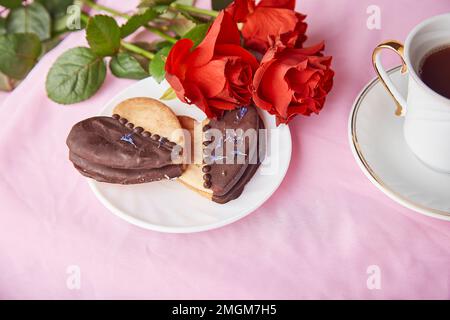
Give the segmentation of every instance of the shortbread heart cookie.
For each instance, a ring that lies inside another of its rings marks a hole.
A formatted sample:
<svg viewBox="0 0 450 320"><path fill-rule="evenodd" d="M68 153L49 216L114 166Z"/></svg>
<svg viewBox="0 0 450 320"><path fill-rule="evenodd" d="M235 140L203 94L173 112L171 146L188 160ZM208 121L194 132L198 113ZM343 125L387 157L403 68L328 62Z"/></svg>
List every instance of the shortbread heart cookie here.
<svg viewBox="0 0 450 320"><path fill-rule="evenodd" d="M77 123L72 129L67 139L67 144L70 151L69 156L75 167L83 175L101 182L120 184L135 184L175 178L180 176L183 171L182 165L174 162L177 144L156 134L152 134L141 127L136 127L125 118L115 115L111 117L93 117Z"/></svg>
<svg viewBox="0 0 450 320"><path fill-rule="evenodd" d="M189 165L187 169L178 180L200 194L215 202L223 204L235 199L241 195L246 184L251 180L261 163L260 147L264 146L264 142L260 137L260 129L264 129L263 122L254 106L249 106L226 112L220 120L206 120L200 125L195 125L195 121L186 119L180 121L186 129L193 128L192 142L194 155L201 151L202 163L197 161Z"/></svg>

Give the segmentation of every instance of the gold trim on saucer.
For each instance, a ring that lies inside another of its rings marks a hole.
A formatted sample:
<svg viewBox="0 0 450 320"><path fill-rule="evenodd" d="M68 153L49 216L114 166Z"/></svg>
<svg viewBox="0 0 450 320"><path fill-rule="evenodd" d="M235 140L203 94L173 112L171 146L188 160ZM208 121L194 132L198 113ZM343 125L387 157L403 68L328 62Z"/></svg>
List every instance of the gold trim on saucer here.
<svg viewBox="0 0 450 320"><path fill-rule="evenodd" d="M375 181L388 196L395 200L399 199L406 204L409 208L424 214L432 216L435 215L442 216L441 219L450 220L450 212L427 207L423 205L413 202L397 192L389 188L370 166L368 162L365 158L358 141L356 126L358 112L362 102L368 93L380 80L376 78L370 82L361 93L354 104L351 116L351 122L350 124L353 147L360 162L374 181ZM389 74L396 72L402 68L402 65L386 71Z"/></svg>
<svg viewBox="0 0 450 320"><path fill-rule="evenodd" d="M389 40L378 45L374 50L372 56L372 63L380 81L381 81L383 85L394 100L396 104L397 108L395 114L400 117L403 113L403 107L397 99L383 78L378 68L377 62L377 57L383 49L391 50L398 54L401 58L402 62L402 66L401 73L403 74L407 72L407 67L404 56L404 45L396 40Z"/></svg>

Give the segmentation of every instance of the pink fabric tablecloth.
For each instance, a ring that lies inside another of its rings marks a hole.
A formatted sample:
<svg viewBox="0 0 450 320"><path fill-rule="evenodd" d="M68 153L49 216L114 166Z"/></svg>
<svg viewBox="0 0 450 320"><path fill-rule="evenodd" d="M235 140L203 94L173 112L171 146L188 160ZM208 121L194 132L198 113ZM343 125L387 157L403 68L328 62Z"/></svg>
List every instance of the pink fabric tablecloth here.
<svg viewBox="0 0 450 320"><path fill-rule="evenodd" d="M151 299L246 298L450 298L450 223L427 218L402 207L386 197L367 180L354 161L347 140L347 119L355 96L374 75L370 60L371 49L380 41L389 38L404 39L411 28L425 18L450 11L449 1L390 0L336 1L305 0L298 3L298 9L308 14L309 43L326 39L327 53L334 56L336 83L321 117L299 118L292 122L293 148L292 162L287 177L273 197L247 218L221 229L197 234L183 235L164 234L143 230L128 224L108 212L96 199L84 179L71 166L64 140L72 125L82 119L97 114L107 100L133 82L108 76L106 84L95 97L86 102L71 106L59 106L45 96L45 75L53 62L65 49L85 44L83 31L76 33L44 58L17 90L8 95L2 95L0 137L0 298L147 298ZM369 5L377 5L381 11L381 30L369 30L366 25ZM367 269L374 265L380 267L381 289L369 290ZM67 285L74 268L81 273L80 289ZM110 0L103 2L122 7L133 5Z"/></svg>

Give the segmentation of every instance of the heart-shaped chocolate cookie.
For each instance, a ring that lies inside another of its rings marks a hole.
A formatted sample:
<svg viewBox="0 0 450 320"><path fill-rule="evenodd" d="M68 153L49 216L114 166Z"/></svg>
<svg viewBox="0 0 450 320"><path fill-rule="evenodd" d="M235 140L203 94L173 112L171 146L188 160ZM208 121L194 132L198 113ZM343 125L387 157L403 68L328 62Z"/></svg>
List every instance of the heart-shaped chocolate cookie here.
<svg viewBox="0 0 450 320"><path fill-rule="evenodd" d="M194 135L193 145L196 150L202 150L203 156L202 164L194 163L190 165L179 180L189 187L212 200L222 204L238 198L242 193L245 186L251 179L262 162L261 156L265 142L265 133L259 129L264 129L263 122L254 106L249 106L225 112L222 118L217 120L206 120L201 125L202 137L199 144ZM198 130L191 130L198 135Z"/></svg>
<svg viewBox="0 0 450 320"><path fill-rule="evenodd" d="M81 174L101 182L121 184L135 184L179 177L183 172L181 164L177 164L175 160L181 149L173 142L156 134L152 134L140 127L136 127L125 119L115 115L111 117L93 117L77 123L72 129L67 139L67 144L70 151L70 159Z"/></svg>

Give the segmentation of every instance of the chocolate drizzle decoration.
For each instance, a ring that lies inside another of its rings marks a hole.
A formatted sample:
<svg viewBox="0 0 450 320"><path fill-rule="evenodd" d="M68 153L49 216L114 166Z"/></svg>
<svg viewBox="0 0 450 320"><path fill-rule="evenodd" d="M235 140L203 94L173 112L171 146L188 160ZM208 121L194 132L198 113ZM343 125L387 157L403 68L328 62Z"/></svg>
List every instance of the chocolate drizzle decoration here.
<svg viewBox="0 0 450 320"><path fill-rule="evenodd" d="M150 138L150 141L154 142L155 145L159 148L163 147L171 151L177 144L171 141L164 137L160 137L159 135L155 134L152 135L150 132L146 131L141 127L135 127L133 123L129 122L128 119L121 117L117 114L113 114L112 118L119 121L119 123L123 125L127 128L131 130L131 133L122 136L120 140L128 143L132 145L136 148L137 147L133 139L133 134L139 134L145 138Z"/></svg>

